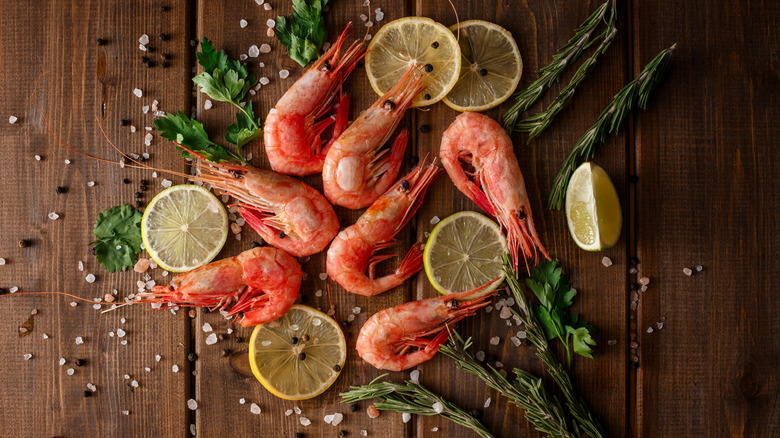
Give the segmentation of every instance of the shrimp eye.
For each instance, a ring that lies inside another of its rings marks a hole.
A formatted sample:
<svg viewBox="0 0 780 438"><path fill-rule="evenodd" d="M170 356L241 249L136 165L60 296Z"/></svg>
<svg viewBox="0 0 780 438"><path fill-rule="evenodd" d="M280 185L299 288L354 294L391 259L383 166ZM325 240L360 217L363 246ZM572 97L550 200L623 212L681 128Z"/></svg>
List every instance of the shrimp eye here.
<svg viewBox="0 0 780 438"><path fill-rule="evenodd" d="M516 215L517 219L521 220L525 220L526 219L526 215L524 210L525 209L521 207L521 209L516 212Z"/></svg>
<svg viewBox="0 0 780 438"><path fill-rule="evenodd" d="M402 180L400 184L400 190L403 192L408 192L410 188L410 183L407 181L409 180Z"/></svg>
<svg viewBox="0 0 780 438"><path fill-rule="evenodd" d="M394 110L396 106L396 104L391 100L389 99L385 101L383 105L384 108L390 110Z"/></svg>
<svg viewBox="0 0 780 438"><path fill-rule="evenodd" d="M240 171L235 171L234 170L233 175L236 179L240 179L244 176L243 175Z"/></svg>
<svg viewBox="0 0 780 438"><path fill-rule="evenodd" d="M325 71L330 71L332 68L331 64L327 61L326 60L323 64L322 70Z"/></svg>
<svg viewBox="0 0 780 438"><path fill-rule="evenodd" d="M283 238L285 237L285 233L283 231L279 231L278 236L279 238Z"/></svg>
<svg viewBox="0 0 780 438"><path fill-rule="evenodd" d="M448 308L453 309L457 309L459 304L458 305L458 301L454 299L448 300L446 304Z"/></svg>

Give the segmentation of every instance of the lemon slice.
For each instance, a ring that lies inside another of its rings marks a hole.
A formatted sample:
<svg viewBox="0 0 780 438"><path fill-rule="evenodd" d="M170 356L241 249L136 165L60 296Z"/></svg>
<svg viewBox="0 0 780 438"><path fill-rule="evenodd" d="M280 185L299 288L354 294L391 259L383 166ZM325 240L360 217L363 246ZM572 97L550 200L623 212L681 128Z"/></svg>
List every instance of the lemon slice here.
<svg viewBox="0 0 780 438"><path fill-rule="evenodd" d="M228 235L228 216L223 205L208 189L195 185L185 184L170 187L156 195L146 208L142 219L141 230L145 249L160 267L171 272L185 272L208 263L217 255L225 243Z"/></svg>
<svg viewBox="0 0 780 438"><path fill-rule="evenodd" d="M416 107L429 105L439 101L449 92L458 80L461 62L460 48L455 37L447 27L428 18L422 17L405 17L385 24L372 39L366 55L366 70L371 86L379 95L383 95L395 85L412 65L420 65L432 67L424 69L424 84L428 87L414 98L412 106Z"/></svg>
<svg viewBox="0 0 780 438"><path fill-rule="evenodd" d="M566 196L565 208L569 229L573 238L580 248L590 251L596 251L612 247L617 243L621 232L622 220L621 208L615 187L606 172L600 166L586 161L576 169L569 183Z"/></svg>
<svg viewBox="0 0 780 438"><path fill-rule="evenodd" d="M459 41L462 58L459 78L456 84L443 100L446 105L458 111L484 111L495 107L507 100L515 90L521 78L523 64L517 45L509 31L493 23L480 20L471 20L460 23ZM457 32L458 24L449 27L452 32Z"/></svg>
<svg viewBox="0 0 780 438"><path fill-rule="evenodd" d="M308 306L295 304L291 307L284 316L276 320L256 326L251 336L249 348L249 359L251 368L255 376L266 389L276 396L288 400L300 400L313 398L328 389L335 381L343 368L347 353L346 341L335 320L323 313Z"/></svg>
<svg viewBox="0 0 780 438"><path fill-rule="evenodd" d="M499 227L495 222L483 215L472 211L464 211L452 215L438 223L431 233L425 247L423 259L425 272L432 286L443 294L447 294L472 290L480 286L492 283L468 298L471 298L492 291L502 283L504 274L502 257L507 250L505 239Z"/></svg>

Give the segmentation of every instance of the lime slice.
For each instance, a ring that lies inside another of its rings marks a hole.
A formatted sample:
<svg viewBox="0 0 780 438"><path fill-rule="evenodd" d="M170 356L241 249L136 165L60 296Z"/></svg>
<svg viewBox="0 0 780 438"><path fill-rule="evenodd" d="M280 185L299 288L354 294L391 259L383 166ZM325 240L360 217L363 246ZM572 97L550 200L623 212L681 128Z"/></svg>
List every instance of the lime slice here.
<svg viewBox="0 0 780 438"><path fill-rule="evenodd" d="M579 166L572 176L567 189L565 208L569 229L573 238L579 247L585 250L594 251L610 248L616 244L620 235L622 224L622 216L618 196L615 188L606 172L600 166L587 162Z"/></svg>
<svg viewBox="0 0 780 438"><path fill-rule="evenodd" d="M396 85L411 66L418 65L430 66L430 71L424 70L424 83L426 87L413 101L412 107L429 105L439 101L449 92L458 80L461 62L460 48L454 35L443 25L425 17L405 17L385 24L372 39L366 55L366 71L372 87L378 95L383 95Z"/></svg>
<svg viewBox="0 0 780 438"><path fill-rule="evenodd" d="M217 197L208 190L196 185L185 184L170 187L156 195L144 211L141 226L142 236L145 248L156 263L165 270L176 272L185 272L208 263L217 255L225 243L228 235L228 217L224 207Z"/></svg>
<svg viewBox="0 0 780 438"><path fill-rule="evenodd" d="M250 339L249 350L250 366L255 376L266 389L276 396L288 400L300 400L312 398L322 393L334 383L344 366L347 350L345 338L335 320L323 313L308 306L295 304L291 307L285 315L276 320L256 326Z"/></svg>
<svg viewBox="0 0 780 438"><path fill-rule="evenodd" d="M495 222L483 215L472 211L464 211L452 215L438 223L431 233L424 250L424 268L427 276L433 287L443 294L447 294L468 291L486 284L491 283L470 298L492 291L503 281L504 274L502 257L507 250L505 239L499 227Z"/></svg>
<svg viewBox="0 0 780 438"><path fill-rule="evenodd" d="M458 81L443 100L446 105L458 111L484 111L495 107L507 100L515 90L521 78L523 65L519 50L510 32L496 24L480 20L471 20L460 23L459 43L462 56L461 67ZM449 27L453 33L457 31L458 24Z"/></svg>

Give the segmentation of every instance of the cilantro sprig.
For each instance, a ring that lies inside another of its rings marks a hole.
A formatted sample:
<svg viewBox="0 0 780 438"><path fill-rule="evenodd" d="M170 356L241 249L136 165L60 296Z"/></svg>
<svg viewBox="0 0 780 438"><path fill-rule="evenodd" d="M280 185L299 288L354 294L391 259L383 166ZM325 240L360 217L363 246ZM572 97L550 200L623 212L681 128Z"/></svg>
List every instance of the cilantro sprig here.
<svg viewBox="0 0 780 438"><path fill-rule="evenodd" d="M199 86L201 91L216 101L231 103L239 109L236 123L228 127L225 137L226 141L236 145L239 156L242 147L250 141L262 135L261 120L255 117L252 107L252 101L241 104L249 89L257 84L256 76L248 72L247 67L234 59L230 59L224 50L217 50L211 42L204 36L201 46L201 51L195 54L199 64L203 67L204 71L193 78L193 82Z"/></svg>
<svg viewBox="0 0 780 438"><path fill-rule="evenodd" d="M275 34L280 43L288 48L288 56L302 66L306 66L311 61L318 58L326 35L326 31L323 10L328 0L292 0L294 10L289 19L283 16L278 16Z"/></svg>
<svg viewBox="0 0 780 438"><path fill-rule="evenodd" d="M89 244L94 246L94 253L98 261L108 272L123 271L134 266L137 255L141 252L142 241L141 232L141 223L142 217L141 213L129 205L125 204L104 210L99 214L94 225L94 234L97 239Z"/></svg>
<svg viewBox="0 0 780 438"><path fill-rule="evenodd" d="M571 367L571 357L570 344L575 353L585 357L592 358L593 349L591 347L597 344L590 334L595 332L595 328L584 321L580 321L577 314L567 314L565 309L572 305L572 300L577 292L570 286L568 274L563 273L555 261L544 261L537 267L532 269L530 278L526 279L526 284L536 296L540 303L531 306L531 310L541 325L547 339L551 340L556 338L560 340L566 348L568 363Z"/></svg>
<svg viewBox="0 0 780 438"><path fill-rule="evenodd" d="M247 162L242 156L210 140L201 123L187 117L183 112L180 111L176 114L167 113L166 117L157 118L154 122L156 128L160 131L162 137L175 142L186 147L191 150L199 153L207 160L215 163L219 163L234 160ZM181 156L185 158L195 158L192 154L176 145L176 148L182 151Z"/></svg>

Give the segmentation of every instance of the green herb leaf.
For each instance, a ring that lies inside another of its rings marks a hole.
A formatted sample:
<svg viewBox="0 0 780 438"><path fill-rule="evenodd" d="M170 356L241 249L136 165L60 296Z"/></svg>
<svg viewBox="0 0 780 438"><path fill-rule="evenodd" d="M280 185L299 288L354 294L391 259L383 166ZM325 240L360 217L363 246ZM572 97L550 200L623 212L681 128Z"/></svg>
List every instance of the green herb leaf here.
<svg viewBox="0 0 780 438"><path fill-rule="evenodd" d="M567 332L573 335L573 340L572 344L574 352L580 355L588 358L592 358L593 349L590 348L590 345L596 346L596 342L591 338L591 333L586 326L580 327L575 329L571 326L567 326Z"/></svg>
<svg viewBox="0 0 780 438"><path fill-rule="evenodd" d="M324 6L327 4L327 0L292 0L294 11L289 19L282 16L278 16L275 35L282 45L287 47L289 57L303 66L318 57L326 35L325 21L322 15Z"/></svg>
<svg viewBox="0 0 780 438"><path fill-rule="evenodd" d="M253 140L263 135L263 130L258 127L262 123L260 119L255 119L252 107L252 103L250 100L244 108L244 111L236 114L236 122L228 127L225 137L226 141L236 145L239 155L241 147Z"/></svg>
<svg viewBox="0 0 780 438"><path fill-rule="evenodd" d="M169 113L164 117L159 118L154 121L156 128L160 131L162 137L180 144L202 155L206 160L217 163L233 160L245 162L243 158L224 147L211 141L200 123L193 119L188 118L183 112L179 111L176 115ZM181 156L185 158L197 158L188 152L177 146L177 149L182 151Z"/></svg>
<svg viewBox="0 0 780 438"><path fill-rule="evenodd" d="M201 87L201 91L216 101L230 102L236 105L244 98L248 90L258 82L253 74L249 74L246 66L242 65L237 61L229 58L224 50L217 51L209 40L205 36L201 45L201 52L196 53L196 57L200 65L204 68L203 72L193 78L193 82Z"/></svg>
<svg viewBox="0 0 780 438"><path fill-rule="evenodd" d="M141 251L142 242L141 233L141 226L142 214L129 205L120 205L102 211L96 220L93 231L97 239L90 243L95 245L94 250L97 259L109 272L122 271L134 266L136 257Z"/></svg>

